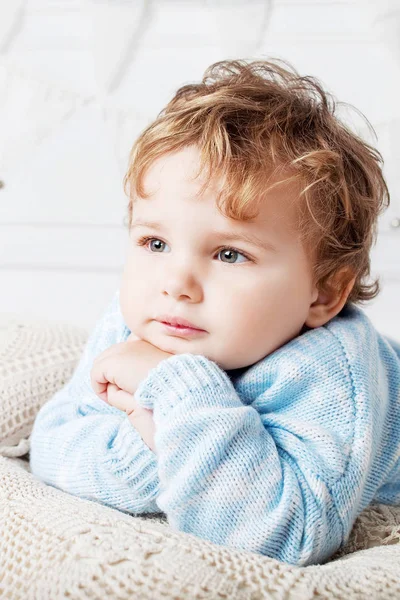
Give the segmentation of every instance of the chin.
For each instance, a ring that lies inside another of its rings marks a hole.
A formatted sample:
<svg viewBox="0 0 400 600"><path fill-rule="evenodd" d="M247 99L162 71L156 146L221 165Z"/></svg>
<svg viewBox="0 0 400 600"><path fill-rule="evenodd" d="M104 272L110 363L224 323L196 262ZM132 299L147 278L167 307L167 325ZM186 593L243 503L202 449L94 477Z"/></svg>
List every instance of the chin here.
<svg viewBox="0 0 400 600"><path fill-rule="evenodd" d="M150 340L144 340L156 347L165 352L172 354L178 354L180 353L176 351L176 349L171 348L169 344L164 342L154 342Z"/></svg>

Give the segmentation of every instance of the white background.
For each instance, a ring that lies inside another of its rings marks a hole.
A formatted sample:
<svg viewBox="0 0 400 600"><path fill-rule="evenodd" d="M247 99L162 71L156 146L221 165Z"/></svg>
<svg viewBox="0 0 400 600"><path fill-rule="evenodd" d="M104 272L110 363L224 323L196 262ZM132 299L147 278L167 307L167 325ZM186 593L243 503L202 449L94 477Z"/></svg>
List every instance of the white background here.
<svg viewBox="0 0 400 600"><path fill-rule="evenodd" d="M363 307L381 331L400 339L400 173L399 167L400 101L400 3L396 0L376 1L226 0L15 0L0 3L0 181L0 311L64 321L92 329L119 285L127 240L125 220L127 200L121 187L131 145L140 131L153 119L180 85L200 79L207 65L226 58L282 58L290 61L302 75L315 75L339 100L352 104L365 115L374 128L379 139L375 140L358 113L342 107L340 115L357 133L379 148L385 160L385 172L392 196L391 207L381 219L378 243L372 254L372 271L381 277L382 291L376 300Z"/></svg>

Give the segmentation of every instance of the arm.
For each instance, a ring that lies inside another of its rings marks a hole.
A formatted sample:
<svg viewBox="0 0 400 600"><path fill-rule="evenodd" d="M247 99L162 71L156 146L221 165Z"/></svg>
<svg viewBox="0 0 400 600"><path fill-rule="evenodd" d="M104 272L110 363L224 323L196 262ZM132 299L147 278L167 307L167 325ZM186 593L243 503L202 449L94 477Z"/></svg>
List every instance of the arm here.
<svg viewBox="0 0 400 600"><path fill-rule="evenodd" d="M135 395L139 403L153 409L156 428L155 443L157 451L161 489L157 504L167 515L170 526L216 543L266 555L291 564L304 565L322 562L330 557L347 537L357 513L365 506L367 482L369 445L351 447L354 431L354 407L349 374L339 345L324 350L332 355L332 361L324 370L310 360L301 361L301 348L291 364L280 363L276 355L248 374L248 402L253 394L252 405L243 403L226 373L204 356L185 354L172 357L159 364L140 385ZM333 365L335 372L328 390L324 384ZM266 389L254 398L254 392L263 380ZM357 467L359 460L366 466L361 472ZM356 467L349 460L353 454Z"/></svg>
<svg viewBox="0 0 400 600"><path fill-rule="evenodd" d="M30 440L30 463L32 474L47 483L77 496L96 501L130 513L160 512L155 502L159 489L156 456L147 446L124 412L108 405L97 397L90 384L90 371L94 358L110 346L123 340L128 331L123 321L119 306L119 293L117 292L112 302L90 336L76 370L69 382L41 407L36 417Z"/></svg>

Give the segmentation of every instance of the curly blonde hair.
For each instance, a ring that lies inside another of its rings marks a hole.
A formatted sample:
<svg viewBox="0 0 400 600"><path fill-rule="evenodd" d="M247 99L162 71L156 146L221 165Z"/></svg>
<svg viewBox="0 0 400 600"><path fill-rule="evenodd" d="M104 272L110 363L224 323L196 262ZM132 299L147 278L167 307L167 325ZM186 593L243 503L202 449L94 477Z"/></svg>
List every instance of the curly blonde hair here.
<svg viewBox="0 0 400 600"><path fill-rule="evenodd" d="M143 174L156 158L195 143L201 153L199 175L205 168L207 172L206 186L211 177L224 176L224 184L216 200L218 209L227 217L248 222L257 215L258 207L271 187L290 180L298 180L302 186L299 198L299 229L302 241L313 257L313 275L320 291L337 284L334 277L342 268L349 276L339 284L344 287L356 277L346 302L363 302L373 299L380 291L379 278L372 282L365 281L370 274L370 248L376 240L378 215L389 205L390 195L382 173L383 160L379 151L361 139L339 120L335 113L338 103L331 94L327 93L317 79L309 76L301 76L286 60L228 60L216 62L206 69L201 82L184 85L178 89L173 98L136 140L131 151L128 169L124 179L125 192L129 188L128 222L132 221L133 199L130 192L144 198L148 197L143 187ZM286 177L272 186L267 185L272 173L286 173Z"/></svg>

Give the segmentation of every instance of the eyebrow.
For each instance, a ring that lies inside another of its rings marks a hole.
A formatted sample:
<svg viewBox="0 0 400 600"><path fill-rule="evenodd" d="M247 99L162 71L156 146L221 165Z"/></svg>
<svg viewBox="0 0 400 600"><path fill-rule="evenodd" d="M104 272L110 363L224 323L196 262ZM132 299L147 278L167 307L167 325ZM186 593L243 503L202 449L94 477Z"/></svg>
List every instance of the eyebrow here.
<svg viewBox="0 0 400 600"><path fill-rule="evenodd" d="M256 236L244 233L245 232L239 233L227 232L215 230L211 230L212 234L231 242L238 240L244 242L254 245L268 251L277 251L276 247L271 243L265 240L262 240ZM144 221L138 218L131 226L131 231L136 227L141 226L151 228L159 231L163 231L163 226L159 223L151 221Z"/></svg>

